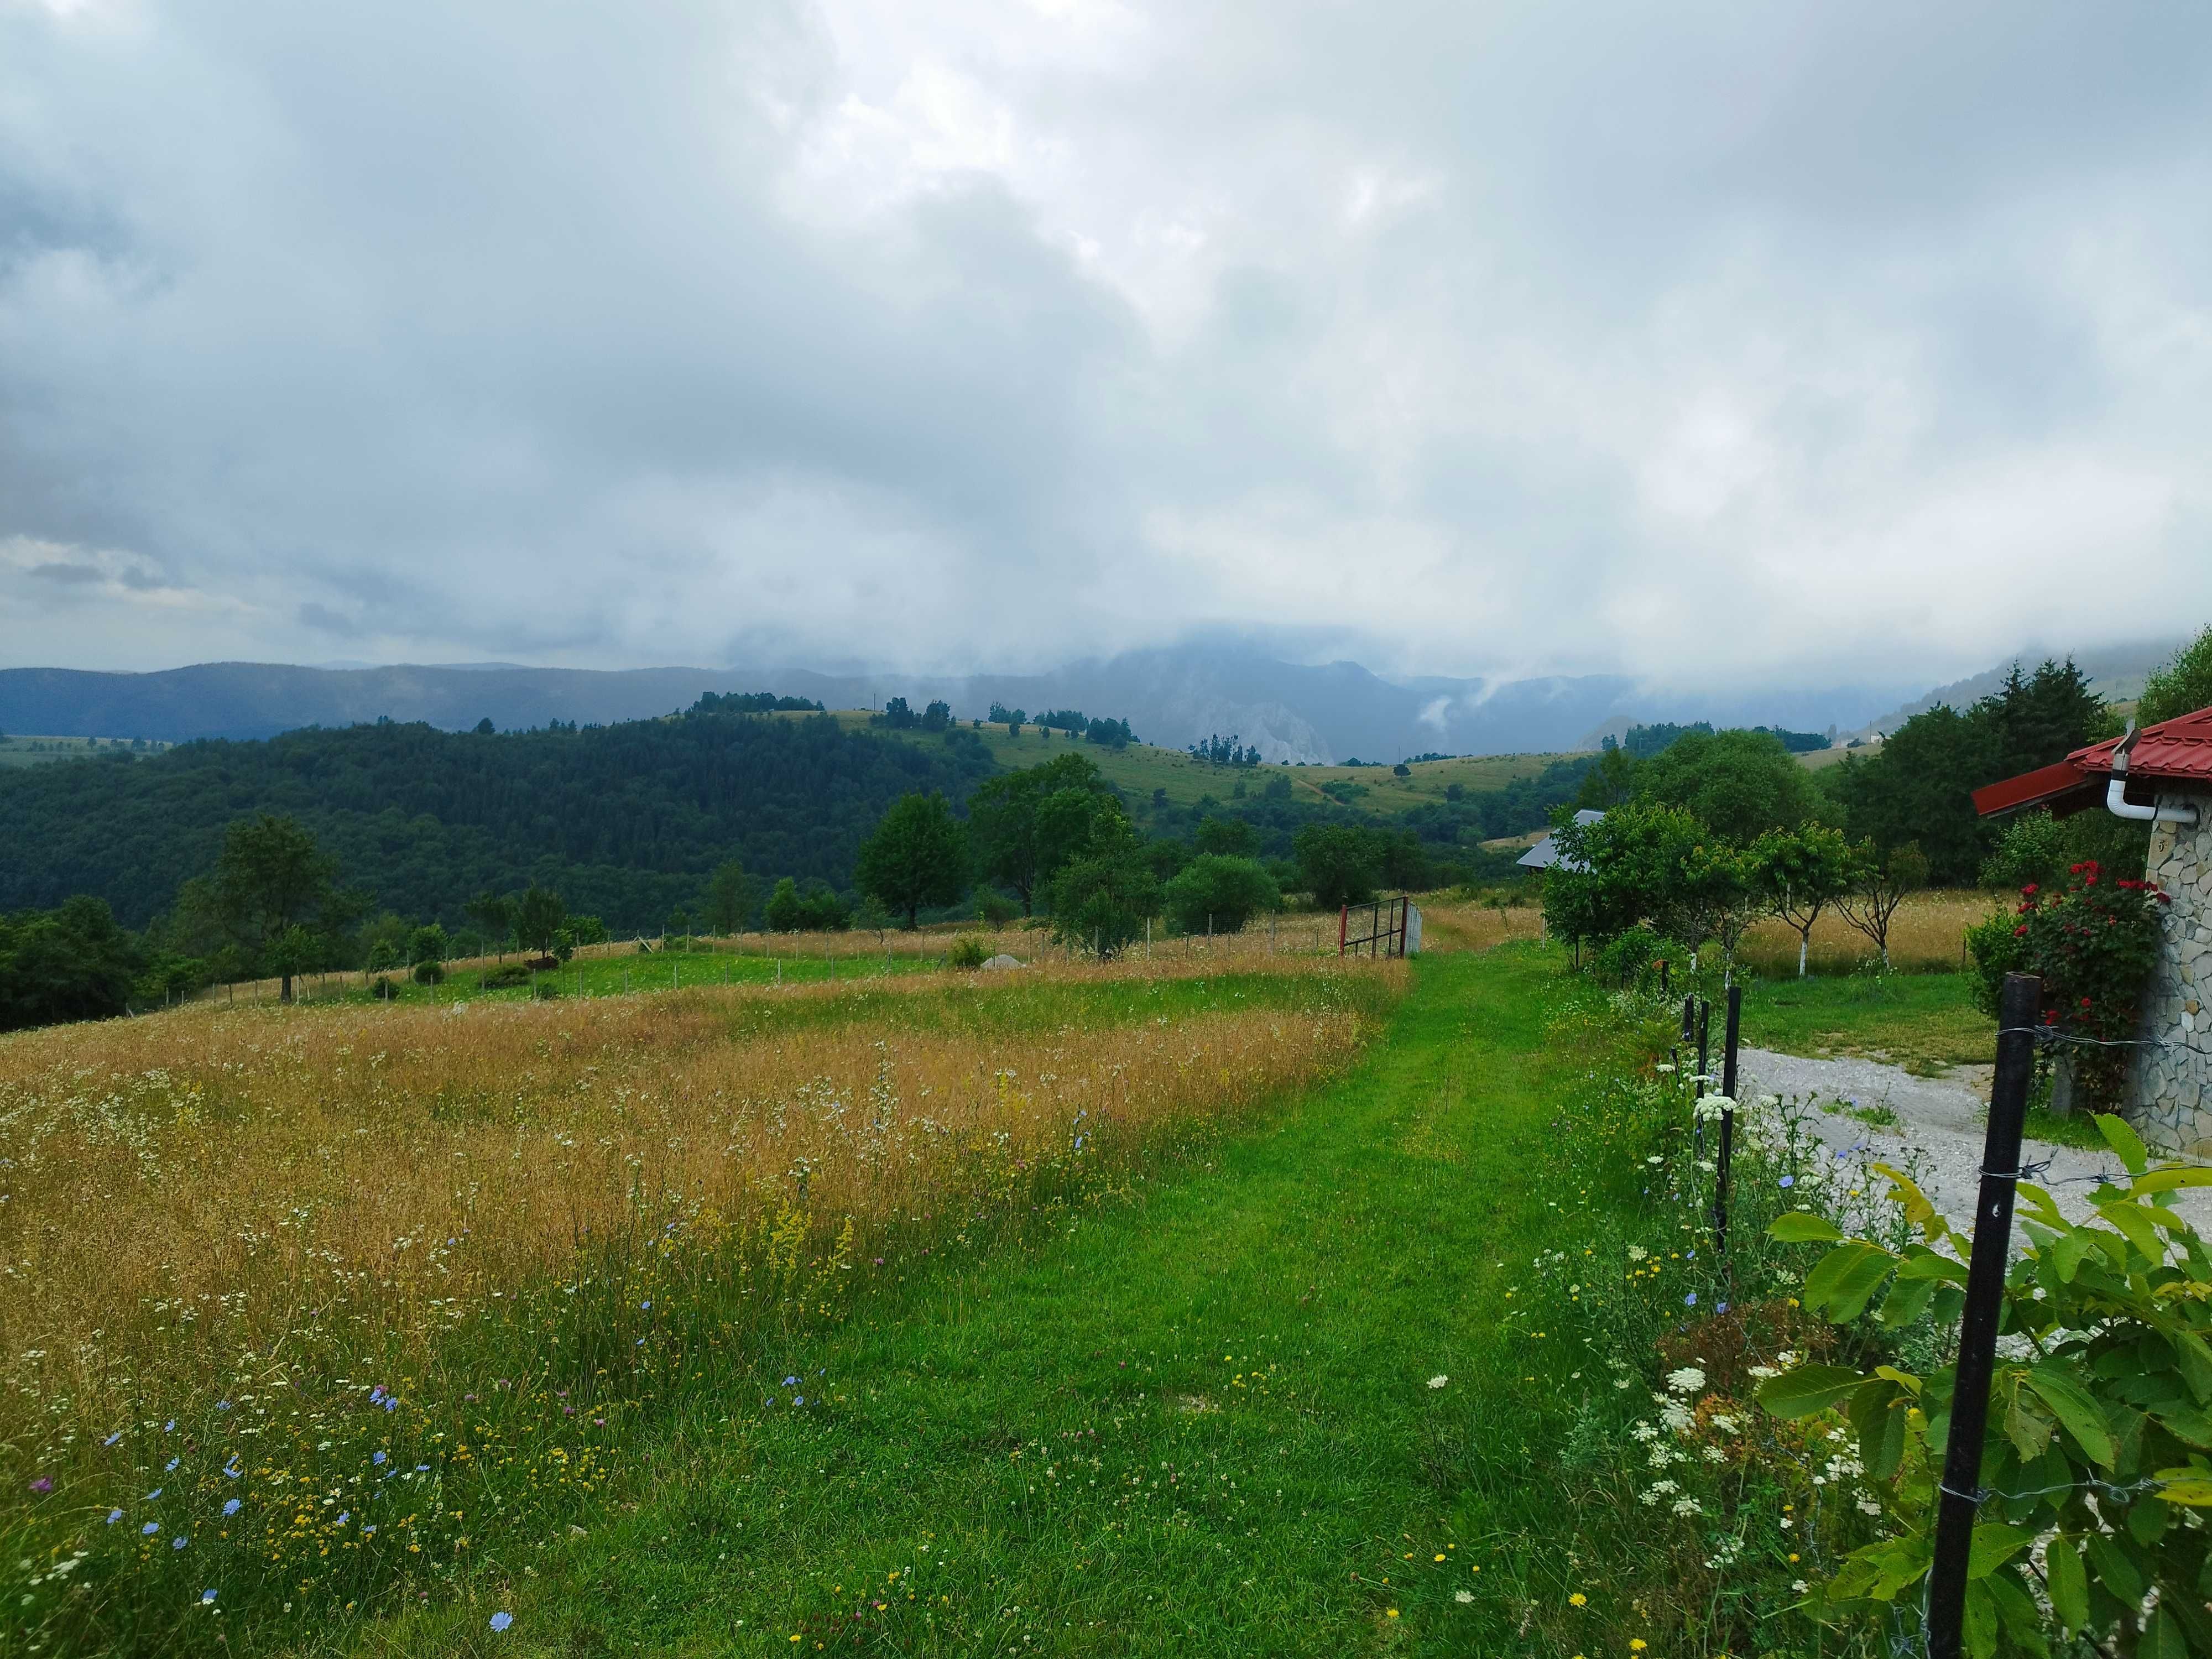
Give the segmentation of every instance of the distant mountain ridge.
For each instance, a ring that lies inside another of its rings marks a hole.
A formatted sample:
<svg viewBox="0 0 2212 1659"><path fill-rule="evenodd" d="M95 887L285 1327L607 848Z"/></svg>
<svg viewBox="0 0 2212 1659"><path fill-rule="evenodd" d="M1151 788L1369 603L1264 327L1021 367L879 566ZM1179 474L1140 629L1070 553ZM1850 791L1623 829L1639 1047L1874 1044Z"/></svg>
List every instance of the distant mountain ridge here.
<svg viewBox="0 0 2212 1659"><path fill-rule="evenodd" d="M386 718L460 731L488 718L502 731L563 722L609 724L684 709L705 692L768 690L817 699L831 708L874 707L890 696L948 702L961 719L982 717L994 700L1037 714L1062 706L1129 720L1142 739L1170 746L1234 732L1273 762L1392 761L1417 753L1561 752L1584 746L1585 735L1606 720L1674 719L1786 725L1805 730L1856 725L1909 690L1896 686L1799 689L1720 698L1654 695L1626 676L1548 677L1513 680L1425 677L1392 682L1352 661L1307 665L1280 661L1247 644L1204 641L1074 664L1045 674L945 676L672 667L612 671L472 665L329 668L222 662L138 674L36 667L0 670L0 730L56 736L143 737L175 742L200 738L258 738L309 726L341 726Z"/></svg>

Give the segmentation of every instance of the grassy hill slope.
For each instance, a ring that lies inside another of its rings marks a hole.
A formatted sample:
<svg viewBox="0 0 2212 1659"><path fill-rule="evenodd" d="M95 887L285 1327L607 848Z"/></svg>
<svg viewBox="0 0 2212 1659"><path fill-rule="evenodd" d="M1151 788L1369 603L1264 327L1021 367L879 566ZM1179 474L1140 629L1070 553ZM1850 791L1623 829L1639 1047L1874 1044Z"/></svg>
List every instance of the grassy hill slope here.
<svg viewBox="0 0 2212 1659"><path fill-rule="evenodd" d="M1537 754L1475 757L1413 763L1410 778L1395 778L1388 766L1215 766L1179 750L1137 742L1119 751L1027 725L1018 736L999 724L963 724L962 731L973 731L999 768L1011 769L1039 764L1074 745L1137 805L1150 801L1155 790L1165 789L1170 804L1188 809L1209 794L1223 804L1261 794L1267 782L1279 778L1289 781L1292 799L1316 806L1331 802L1328 786L1360 785L1367 793L1352 799L1365 812L1385 816L1446 800L1449 787L1458 783L1466 793L1500 789L1516 780L1538 776L1553 762L1579 760L1581 756ZM937 735L871 726L867 711L835 711L834 717L845 727L920 744L937 744ZM808 716L785 714L775 718L796 720ZM1234 794L1241 781L1245 796Z"/></svg>

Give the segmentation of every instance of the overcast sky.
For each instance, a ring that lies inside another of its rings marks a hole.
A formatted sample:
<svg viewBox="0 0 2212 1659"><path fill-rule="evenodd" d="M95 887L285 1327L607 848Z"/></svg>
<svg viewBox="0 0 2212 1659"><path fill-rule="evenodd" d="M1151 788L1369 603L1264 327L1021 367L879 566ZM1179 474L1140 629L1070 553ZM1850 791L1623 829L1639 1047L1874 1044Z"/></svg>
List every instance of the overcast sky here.
<svg viewBox="0 0 2212 1659"><path fill-rule="evenodd" d="M1625 670L1675 684L1950 679L2032 640L2082 645L2212 622L2212 21L2189 3L1661 5L867 0L717 6L0 0L0 664L148 668L214 659L1027 668L1230 624L1261 629L1287 653L1452 675Z"/></svg>

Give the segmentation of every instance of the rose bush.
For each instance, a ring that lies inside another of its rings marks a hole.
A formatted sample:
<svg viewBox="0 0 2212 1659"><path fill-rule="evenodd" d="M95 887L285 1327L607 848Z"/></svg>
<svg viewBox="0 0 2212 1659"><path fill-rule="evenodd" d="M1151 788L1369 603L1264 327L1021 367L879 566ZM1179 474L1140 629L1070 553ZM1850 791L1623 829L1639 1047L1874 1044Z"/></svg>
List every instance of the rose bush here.
<svg viewBox="0 0 2212 1659"><path fill-rule="evenodd" d="M1976 1001L1984 1012L1996 1017L2006 974L2021 971L2042 979L2041 1018L2056 1034L2089 1040L2073 1054L2077 1085L2095 1102L2117 1104L2125 1079L2127 1050L2093 1045L2124 1043L2135 1035L2141 1000L2157 960L2161 933L2160 911L2169 896L2148 882L2108 879L2094 860L2070 866L2066 887L2055 891L2032 882L2024 887L2014 914L1996 915L1968 932L1968 945L1977 969Z"/></svg>

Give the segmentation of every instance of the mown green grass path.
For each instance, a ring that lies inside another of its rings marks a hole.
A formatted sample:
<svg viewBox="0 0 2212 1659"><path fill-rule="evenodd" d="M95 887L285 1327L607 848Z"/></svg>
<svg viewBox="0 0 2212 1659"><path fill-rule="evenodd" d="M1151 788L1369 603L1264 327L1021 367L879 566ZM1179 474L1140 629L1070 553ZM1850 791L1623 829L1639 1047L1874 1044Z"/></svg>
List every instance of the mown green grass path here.
<svg viewBox="0 0 2212 1659"><path fill-rule="evenodd" d="M1565 1154L1547 1129L1560 1090L1595 1057L1547 1049L1553 958L1522 947L1418 963L1412 990L1353 1073L1224 1144L1212 1161L1146 1188L1144 1200L1074 1218L1028 1249L1006 1249L858 1308L850 1322L766 1359L762 1396L726 1402L653 1447L641 1503L543 1548L480 1566L482 1593L512 1573L512 1593L378 1626L363 1645L392 1652L1337 1655L1357 1652L1517 1653L1510 1565L1497 1540L1558 1503L1528 1470L1528 1443L1566 1394L1577 1355L1498 1331L1504 1295L1539 1248L1566 1243L1575 1224L1534 1195L1528 1171ZM491 1608L514 1615L503 1635L487 1627Z"/></svg>

